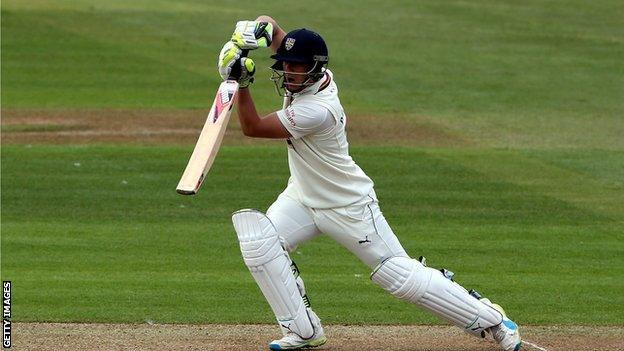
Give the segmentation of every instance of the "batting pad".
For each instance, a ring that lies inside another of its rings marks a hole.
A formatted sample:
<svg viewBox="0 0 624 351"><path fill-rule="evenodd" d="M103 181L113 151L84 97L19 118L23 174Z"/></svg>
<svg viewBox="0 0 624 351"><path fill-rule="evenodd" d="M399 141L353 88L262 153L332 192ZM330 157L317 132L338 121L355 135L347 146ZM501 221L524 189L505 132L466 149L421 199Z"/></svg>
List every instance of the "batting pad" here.
<svg viewBox="0 0 624 351"><path fill-rule="evenodd" d="M418 305L470 333L480 337L484 337L484 333L487 328L500 324L503 318L501 313L470 295L463 287L447 278L438 270L424 266L419 262L408 257L392 257L384 262L373 271L370 278L377 284L397 297Z"/></svg>
<svg viewBox="0 0 624 351"><path fill-rule="evenodd" d="M312 338L314 329L290 266L291 262L286 252L280 244L277 232L270 220L265 214L255 210L241 210L233 213L232 220L238 237L243 258L252 275L266 298L283 330L292 331L304 339Z"/></svg>

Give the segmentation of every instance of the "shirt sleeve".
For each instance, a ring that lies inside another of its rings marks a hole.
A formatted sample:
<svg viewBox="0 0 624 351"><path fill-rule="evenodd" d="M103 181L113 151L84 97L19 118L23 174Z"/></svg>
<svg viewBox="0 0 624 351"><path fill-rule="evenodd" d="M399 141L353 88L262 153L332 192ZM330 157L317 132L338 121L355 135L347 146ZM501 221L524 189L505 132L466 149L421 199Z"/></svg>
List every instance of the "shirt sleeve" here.
<svg viewBox="0 0 624 351"><path fill-rule="evenodd" d="M292 105L284 109L276 112L279 119L283 125L296 140L307 135L327 129L327 121L331 121L333 118L329 110L325 107L319 105L315 106L301 105Z"/></svg>

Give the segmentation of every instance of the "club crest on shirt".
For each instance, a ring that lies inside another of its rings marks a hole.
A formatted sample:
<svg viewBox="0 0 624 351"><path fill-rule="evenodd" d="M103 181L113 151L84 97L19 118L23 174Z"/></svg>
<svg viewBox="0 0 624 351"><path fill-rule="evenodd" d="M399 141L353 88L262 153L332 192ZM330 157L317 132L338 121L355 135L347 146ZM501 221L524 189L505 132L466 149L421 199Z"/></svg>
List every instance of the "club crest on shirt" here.
<svg viewBox="0 0 624 351"><path fill-rule="evenodd" d="M295 43L295 38L287 38L285 44L286 51L287 50L291 50L293 47Z"/></svg>

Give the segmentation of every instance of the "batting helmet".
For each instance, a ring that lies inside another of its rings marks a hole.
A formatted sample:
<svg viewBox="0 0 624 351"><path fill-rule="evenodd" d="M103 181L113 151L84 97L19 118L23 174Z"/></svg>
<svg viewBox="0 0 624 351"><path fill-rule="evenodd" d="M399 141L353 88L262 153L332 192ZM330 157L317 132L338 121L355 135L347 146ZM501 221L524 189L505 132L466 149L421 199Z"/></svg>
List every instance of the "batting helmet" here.
<svg viewBox="0 0 624 351"><path fill-rule="evenodd" d="M320 72L322 67L328 63L328 50L324 40L320 35L313 31L303 28L291 31L287 34L282 41L276 53L270 57L277 61L270 67L277 70L283 70L283 62L309 63L314 65L315 71Z"/></svg>

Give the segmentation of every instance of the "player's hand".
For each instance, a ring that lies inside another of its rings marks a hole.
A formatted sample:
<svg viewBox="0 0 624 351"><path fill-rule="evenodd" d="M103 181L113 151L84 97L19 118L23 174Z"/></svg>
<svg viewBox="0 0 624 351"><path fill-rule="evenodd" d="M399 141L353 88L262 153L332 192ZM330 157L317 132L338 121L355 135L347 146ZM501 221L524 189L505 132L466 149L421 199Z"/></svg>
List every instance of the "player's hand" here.
<svg viewBox="0 0 624 351"><path fill-rule="evenodd" d="M271 45L273 34L273 25L268 22L244 21L238 21L234 32L231 39L240 49L253 50L262 47L267 47Z"/></svg>
<svg viewBox="0 0 624 351"><path fill-rule="evenodd" d="M237 45L230 41L224 45L219 55L218 66L219 73L223 80L234 79L238 81L240 88L247 88L254 80L253 76L255 73L255 64L252 59L245 57L241 57L243 54L243 50L238 47Z"/></svg>
<svg viewBox="0 0 624 351"><path fill-rule="evenodd" d="M231 41L228 41L223 47L220 53L218 61L218 70L220 75L223 80L229 79L232 74L232 70L239 61L242 55L242 50L235 44Z"/></svg>
<svg viewBox="0 0 624 351"><path fill-rule="evenodd" d="M255 74L255 62L250 58L244 57L239 60L240 66L240 76L237 80L239 84L239 88L247 88L252 82L253 84L254 79L253 75Z"/></svg>

